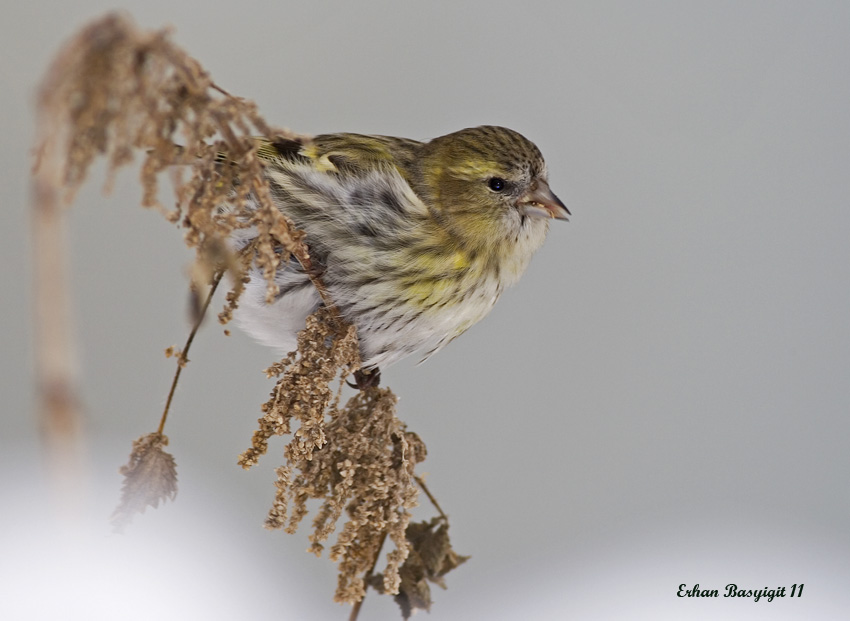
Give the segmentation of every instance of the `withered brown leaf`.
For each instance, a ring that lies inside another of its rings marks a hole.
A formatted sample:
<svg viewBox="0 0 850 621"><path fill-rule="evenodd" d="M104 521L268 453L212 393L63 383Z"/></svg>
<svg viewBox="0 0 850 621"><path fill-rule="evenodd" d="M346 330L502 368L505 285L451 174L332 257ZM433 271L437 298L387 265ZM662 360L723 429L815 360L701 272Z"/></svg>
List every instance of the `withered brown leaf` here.
<svg viewBox="0 0 850 621"><path fill-rule="evenodd" d="M431 520L409 524L406 531L406 537L410 546L410 552L399 571L401 581L398 594L394 598L400 608L404 618L408 619L414 610L421 609L429 611L432 604L429 581L445 589L446 585L443 577L471 557L459 555L453 549L449 538L447 521L441 516ZM382 592L383 577L379 574L370 578L370 585Z"/></svg>
<svg viewBox="0 0 850 621"><path fill-rule="evenodd" d="M120 468L119 472L124 476L121 499L112 516L112 522L115 529L119 532L130 523L135 514L142 513L149 506L156 508L161 501L175 498L177 491L177 481L176 464L173 456L162 448L168 444L168 437L158 433L152 433L140 437L134 442L128 463Z"/></svg>

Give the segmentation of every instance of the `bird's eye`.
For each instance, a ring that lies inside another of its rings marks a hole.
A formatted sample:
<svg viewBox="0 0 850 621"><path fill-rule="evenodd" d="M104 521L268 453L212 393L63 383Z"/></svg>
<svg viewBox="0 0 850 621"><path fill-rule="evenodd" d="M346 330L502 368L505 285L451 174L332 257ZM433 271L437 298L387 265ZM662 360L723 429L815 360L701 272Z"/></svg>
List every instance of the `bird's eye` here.
<svg viewBox="0 0 850 621"><path fill-rule="evenodd" d="M493 177L489 179L488 184L489 188L495 192L500 192L504 190L506 186L506 182L504 179L497 177Z"/></svg>

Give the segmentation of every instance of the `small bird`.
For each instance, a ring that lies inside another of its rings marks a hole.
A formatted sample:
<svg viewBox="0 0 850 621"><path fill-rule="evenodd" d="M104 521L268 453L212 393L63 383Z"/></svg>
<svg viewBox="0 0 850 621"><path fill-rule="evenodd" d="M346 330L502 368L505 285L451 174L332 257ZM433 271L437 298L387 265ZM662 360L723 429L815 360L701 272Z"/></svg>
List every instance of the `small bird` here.
<svg viewBox="0 0 850 621"><path fill-rule="evenodd" d="M403 138L345 133L320 135L308 140L263 140L258 149L276 206L304 232L313 264L318 264L324 284L343 316L356 326L364 372L369 373L420 350L427 359L488 314L503 290L517 281L546 237L550 218L566 220L570 212L549 188L546 165L538 148L521 134L503 127L483 126L461 130L423 143ZM272 303L266 303L266 283L260 270L254 267L235 316L239 327L259 341L286 352L296 349L296 333L305 327L305 319L323 303L300 263L293 259L275 275L280 292ZM240 246L250 241L251 230L235 241Z"/></svg>

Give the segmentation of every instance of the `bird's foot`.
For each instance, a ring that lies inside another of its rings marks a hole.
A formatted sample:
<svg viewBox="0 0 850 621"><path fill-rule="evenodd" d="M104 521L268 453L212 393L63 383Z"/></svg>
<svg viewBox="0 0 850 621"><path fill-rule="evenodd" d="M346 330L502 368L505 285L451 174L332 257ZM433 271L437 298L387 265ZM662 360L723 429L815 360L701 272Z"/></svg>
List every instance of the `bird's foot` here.
<svg viewBox="0 0 850 621"><path fill-rule="evenodd" d="M359 369L353 373L355 383L347 382L348 385L359 390L365 390L369 388L375 388L379 386L380 382L380 372L379 368L373 368L375 369L367 370Z"/></svg>

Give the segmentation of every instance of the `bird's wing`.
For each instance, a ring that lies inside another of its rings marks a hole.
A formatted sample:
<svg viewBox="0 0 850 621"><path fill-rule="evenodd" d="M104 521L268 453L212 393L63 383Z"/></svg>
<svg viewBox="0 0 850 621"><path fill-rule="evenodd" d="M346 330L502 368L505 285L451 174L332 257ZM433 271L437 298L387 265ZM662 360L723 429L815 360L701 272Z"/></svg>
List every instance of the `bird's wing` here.
<svg viewBox="0 0 850 621"><path fill-rule="evenodd" d="M356 235L364 248L379 244L394 244L412 234L413 224L428 217L428 209L413 189L409 177L414 169L421 143L405 139L355 134L327 134L309 138L256 138L257 156L264 164L266 176L276 206L302 230L308 233L312 251L323 256L330 250L324 247L327 240L342 239ZM223 153L218 156L221 163L226 164L227 158Z"/></svg>
<svg viewBox="0 0 850 621"><path fill-rule="evenodd" d="M258 139L258 156L265 161L311 166L316 172L356 175L393 170L409 180L410 171L417 156L421 143L406 139L346 133L320 135L304 140L280 139L276 140Z"/></svg>
<svg viewBox="0 0 850 621"><path fill-rule="evenodd" d="M426 215L427 209L411 187L411 176L421 143L405 139L355 134L326 134L303 140L279 139L258 141L258 156L266 162L267 175L280 208L298 224L306 226L318 220L335 223L349 229L365 231L403 229L405 217Z"/></svg>

